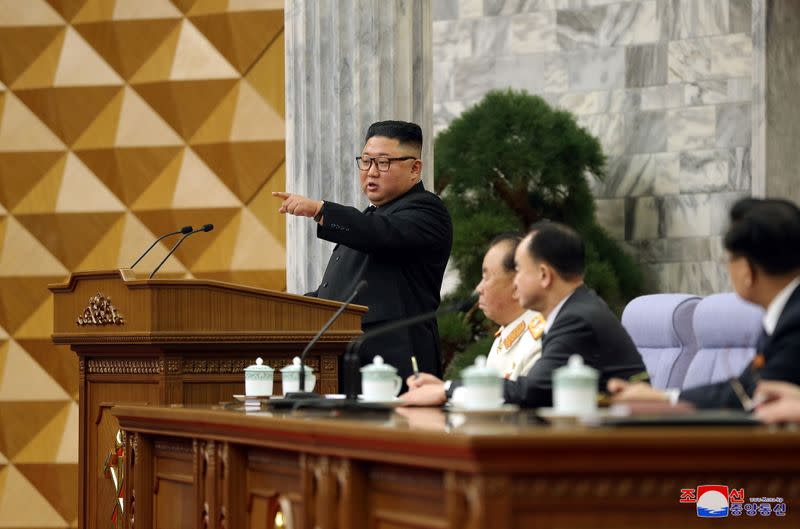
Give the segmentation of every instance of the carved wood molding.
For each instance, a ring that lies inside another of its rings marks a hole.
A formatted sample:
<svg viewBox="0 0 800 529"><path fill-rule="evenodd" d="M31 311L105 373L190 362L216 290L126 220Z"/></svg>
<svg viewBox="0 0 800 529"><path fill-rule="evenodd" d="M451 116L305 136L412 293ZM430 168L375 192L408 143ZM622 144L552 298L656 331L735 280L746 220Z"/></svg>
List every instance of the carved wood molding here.
<svg viewBox="0 0 800 529"><path fill-rule="evenodd" d="M174 358L169 358L166 362L167 372L171 374L179 374L181 371L181 363L180 359Z"/></svg>
<svg viewBox="0 0 800 529"><path fill-rule="evenodd" d="M351 477L353 472L353 465L351 460L347 459L336 459L331 466L331 469L337 480L340 490L345 489L347 484Z"/></svg>
<svg viewBox="0 0 800 529"><path fill-rule="evenodd" d="M441 474L424 472L410 472L406 469L397 469L385 466L372 466L368 471L368 478L369 482L387 483L408 485L414 488L426 487L427 488L440 488L443 483Z"/></svg>
<svg viewBox="0 0 800 529"><path fill-rule="evenodd" d="M323 373L336 373L338 368L338 361L334 358L326 358L322 360L322 366L320 372Z"/></svg>
<svg viewBox="0 0 800 529"><path fill-rule="evenodd" d="M254 358L249 358L245 359L227 359L223 360L207 359L186 359L183 361L182 372L186 374L241 374L245 368L254 363ZM266 358L263 363L277 371L286 366L291 364L291 361L286 359L274 359ZM317 372L319 369L319 361L316 359L310 359L305 363Z"/></svg>
<svg viewBox="0 0 800 529"><path fill-rule="evenodd" d="M117 308L113 305L110 298L99 292L89 299L88 306L81 315L76 318L76 326L95 326L118 325L124 325L125 321L123 316L119 313Z"/></svg>
<svg viewBox="0 0 800 529"><path fill-rule="evenodd" d="M219 475L218 479L222 481L226 479L227 472L229 467L229 443L217 443L217 458L219 462Z"/></svg>
<svg viewBox="0 0 800 529"><path fill-rule="evenodd" d="M163 360L157 359L127 360L101 359L90 359L88 362L88 374L128 374L151 375L159 374L163 372L164 366Z"/></svg>
<svg viewBox="0 0 800 529"><path fill-rule="evenodd" d="M150 333L140 334L107 335L102 334L53 333L52 338L55 344L77 345L100 344L126 344L200 343L252 343L295 342L301 344L306 343L312 338L314 334L228 334L224 333L204 334L199 333L161 334L155 335ZM361 335L349 334L320 340L321 343L348 343Z"/></svg>
<svg viewBox="0 0 800 529"><path fill-rule="evenodd" d="M182 371L186 374L208 374L231 373L242 373L246 367L254 363L253 359L228 359L224 360L202 359L184 359ZM265 364L269 365L268 360Z"/></svg>
<svg viewBox="0 0 800 529"><path fill-rule="evenodd" d="M167 453L186 454L190 455L194 453L193 443L187 442L170 441L162 440L155 441L154 448L157 453Z"/></svg>
<svg viewBox="0 0 800 529"><path fill-rule="evenodd" d="M294 470L300 470L300 462L297 454L291 452L281 453L277 453L258 451L250 451L247 455L247 460L248 464L266 465L272 467L277 467L288 468Z"/></svg>
<svg viewBox="0 0 800 529"><path fill-rule="evenodd" d="M131 453L133 458L132 465L137 455L139 444L141 434L137 432L133 434L129 434L129 441L131 448L132 452Z"/></svg>
<svg viewBox="0 0 800 529"><path fill-rule="evenodd" d="M202 441L199 444L201 459L201 475L204 477L216 467L216 442L212 440Z"/></svg>

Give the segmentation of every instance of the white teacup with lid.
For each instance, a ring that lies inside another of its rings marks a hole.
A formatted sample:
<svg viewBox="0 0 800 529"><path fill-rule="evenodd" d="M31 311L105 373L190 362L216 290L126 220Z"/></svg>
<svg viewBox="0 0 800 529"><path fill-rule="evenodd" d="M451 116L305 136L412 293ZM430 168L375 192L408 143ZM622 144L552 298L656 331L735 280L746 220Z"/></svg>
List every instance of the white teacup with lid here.
<svg viewBox="0 0 800 529"><path fill-rule="evenodd" d="M273 387L274 369L263 363L263 358L256 358L256 363L245 368L245 394L248 396L272 396Z"/></svg>
<svg viewBox="0 0 800 529"><path fill-rule="evenodd" d="M362 384L362 396L365 401L389 401L395 398L399 393L402 386L402 380L397 374L397 369L390 365L385 363L383 359L380 355L376 355L372 363L360 368Z"/></svg>
<svg viewBox="0 0 800 529"><path fill-rule="evenodd" d="M558 413L580 415L596 413L597 407L597 396L599 372L595 369L584 364L582 356L575 354L570 356L567 364L553 371L553 399L554 411Z"/></svg>
<svg viewBox="0 0 800 529"><path fill-rule="evenodd" d="M480 355L475 360L473 365L463 370L461 375L463 386L459 400L456 404L471 409L492 409L501 407L503 403L503 379L496 370L486 365L486 356Z"/></svg>
<svg viewBox="0 0 800 529"><path fill-rule="evenodd" d="M300 358L296 356L293 359L292 364L288 365L281 369L283 394L285 394L299 391ZM305 391L309 392L313 391L316 380L312 370L308 365L304 365L305 375Z"/></svg>

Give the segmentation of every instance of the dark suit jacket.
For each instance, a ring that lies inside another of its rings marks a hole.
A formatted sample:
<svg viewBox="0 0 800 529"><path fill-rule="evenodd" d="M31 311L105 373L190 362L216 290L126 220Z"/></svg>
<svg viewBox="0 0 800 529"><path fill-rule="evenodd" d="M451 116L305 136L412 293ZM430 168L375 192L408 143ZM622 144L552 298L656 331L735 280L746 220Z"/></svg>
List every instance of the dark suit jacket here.
<svg viewBox="0 0 800 529"><path fill-rule="evenodd" d="M323 225L317 227L317 237L336 243L319 288L308 295L340 301L347 299L360 278L369 282L353 302L368 306L369 310L363 319L363 331L389 322L436 310L440 303L440 291L445 267L449 257L452 243L452 225L450 215L439 197L425 190L420 182L404 195L368 214L351 207L325 201ZM412 371L410 356L416 354L420 370L441 376L442 366L437 320L433 319L425 323L365 341L360 351L362 364L370 363L375 354L383 355L385 361L396 368L403 381Z"/></svg>
<svg viewBox="0 0 800 529"><path fill-rule="evenodd" d="M612 377L626 378L646 370L639 352L620 322L603 300L585 285L580 285L564 303L550 329L542 339L542 355L527 375L514 382L508 380L504 381L504 397L506 402L519 404L528 407L544 407L552 405L552 377L554 369L564 366L571 355L578 354L583 357L584 363L600 371L599 390L605 390L608 379Z"/></svg>
<svg viewBox="0 0 800 529"><path fill-rule="evenodd" d="M761 353L764 358L764 366L757 372L748 367L740 376L739 380L749 395L753 394L758 378L785 381L800 385L800 286L793 292L783 309L773 333L762 341ZM680 399L691 402L700 408L726 408L741 409L742 405L729 382L718 383L685 390L680 393Z"/></svg>

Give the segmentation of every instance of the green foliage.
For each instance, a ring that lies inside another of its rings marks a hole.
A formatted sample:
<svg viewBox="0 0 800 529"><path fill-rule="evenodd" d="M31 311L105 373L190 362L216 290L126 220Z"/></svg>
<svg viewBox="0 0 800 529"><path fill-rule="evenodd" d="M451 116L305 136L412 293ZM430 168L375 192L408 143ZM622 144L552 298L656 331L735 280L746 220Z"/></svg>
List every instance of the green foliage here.
<svg viewBox="0 0 800 529"><path fill-rule="evenodd" d="M446 349L465 343L472 338L472 333L470 327L465 323L463 314L451 313L442 316L438 318L438 325L440 338L442 343Z"/></svg>
<svg viewBox="0 0 800 529"><path fill-rule="evenodd" d="M467 345L465 349L454 357L452 362L448 366L445 372L445 379L455 379L460 378L461 371L474 363L475 358L480 355L487 355L494 340L493 336L489 335L481 338Z"/></svg>
<svg viewBox="0 0 800 529"><path fill-rule="evenodd" d="M491 91L481 101L454 120L435 140L435 178L437 189L447 205L454 222L453 261L460 274L462 284L455 296L465 295L480 281L482 260L488 241L502 231L527 232L530 225L543 218L571 225L583 235L587 250L587 266L585 282L619 312L626 302L642 292L642 275L635 262L596 224L594 200L588 182L589 178L604 179L605 157L598 141L578 125L570 113L552 108L541 98L522 91ZM446 357L449 347L472 350L484 342L485 326L475 321L460 321L454 319L447 323L449 336L469 337L465 341L447 339L445 345ZM456 358L455 365L461 365L461 358Z"/></svg>

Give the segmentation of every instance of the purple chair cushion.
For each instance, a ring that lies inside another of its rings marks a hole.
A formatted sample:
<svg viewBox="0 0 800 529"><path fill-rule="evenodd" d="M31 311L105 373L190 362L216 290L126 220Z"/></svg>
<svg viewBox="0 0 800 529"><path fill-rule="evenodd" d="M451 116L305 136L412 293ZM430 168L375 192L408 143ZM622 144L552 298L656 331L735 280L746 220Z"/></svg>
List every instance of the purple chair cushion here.
<svg viewBox="0 0 800 529"><path fill-rule="evenodd" d="M651 379L651 383L656 389L680 388L687 368L697 350L692 325L692 315L701 297L689 294L655 294L637 297L627 305L622 315L622 324L630 335L642 357Z"/></svg>
<svg viewBox="0 0 800 529"><path fill-rule="evenodd" d="M761 332L764 310L760 307L743 300L733 293L722 293L708 296L699 303L694 312L693 322L694 332L697 339L698 351L690 365L683 383L682 390L717 382L739 376L755 355L756 342Z"/></svg>

